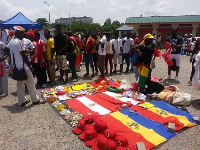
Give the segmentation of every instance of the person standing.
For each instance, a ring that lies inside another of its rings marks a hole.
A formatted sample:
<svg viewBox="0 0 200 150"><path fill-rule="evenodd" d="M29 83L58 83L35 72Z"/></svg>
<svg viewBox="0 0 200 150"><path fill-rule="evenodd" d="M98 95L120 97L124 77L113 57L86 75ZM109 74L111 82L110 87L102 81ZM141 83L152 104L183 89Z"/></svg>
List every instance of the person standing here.
<svg viewBox="0 0 200 150"><path fill-rule="evenodd" d="M0 91L1 89L0 97L4 97L8 95L8 80L6 68L6 61L5 63L6 56L4 52L4 50L6 47L6 45L2 42L0 40L0 65L1 69L0 67L1 71L0 84Z"/></svg>
<svg viewBox="0 0 200 150"><path fill-rule="evenodd" d="M56 54L56 59L57 67L60 71L60 78L57 80L59 81L67 83L68 81L68 67L66 55L67 42L67 38L65 34L62 34L61 29L61 25L57 24L59 25L56 25L55 30L56 28L56 34L54 38L54 46ZM66 78L64 81L63 76L65 72Z"/></svg>
<svg viewBox="0 0 200 150"><path fill-rule="evenodd" d="M178 76L180 68L181 53L181 49L183 44L183 37L179 35L177 35L177 28L174 28L171 30L171 34L168 38L167 36L166 42L169 42L171 45L172 50L170 55L169 56L169 57L171 60L174 59L176 60L176 72L175 81L179 82L177 81L179 81ZM171 66L168 66L168 76L164 79L168 80L171 79Z"/></svg>
<svg viewBox="0 0 200 150"><path fill-rule="evenodd" d="M192 84L192 80L195 72L195 67L193 66L195 63L196 62L195 57L200 51L200 39L199 37L195 43L195 46L193 50L192 49L192 54L190 58L190 63L192 63L192 69L189 82L187 82L191 85Z"/></svg>
<svg viewBox="0 0 200 150"><path fill-rule="evenodd" d="M85 56L84 54L85 58L84 56L85 61L86 73L84 76L88 76L89 74L89 64L92 70L92 73L91 78L95 77L94 76L94 71L93 56L92 51L94 48L94 40L90 35L88 31L87 31L85 40L84 45L84 50Z"/></svg>
<svg viewBox="0 0 200 150"><path fill-rule="evenodd" d="M45 48L46 48L45 55L47 62L47 71L50 82L51 85L55 85L56 84L55 77L55 54L54 45L54 41L51 37L50 32L49 30L45 30L44 33L45 39L46 37Z"/></svg>
<svg viewBox="0 0 200 150"><path fill-rule="evenodd" d="M123 41L124 44L122 58L122 63L123 63L125 59L126 61L126 63L127 65L125 73L128 73L129 72L130 60L130 53L129 53L131 46L135 45L134 44L133 39L129 36L131 36L131 34L129 31L127 34L127 38L126 36ZM122 70L123 72L123 69Z"/></svg>
<svg viewBox="0 0 200 150"><path fill-rule="evenodd" d="M142 93L146 92L144 91L146 83L146 82L151 80L151 70L150 66L152 59L152 58L154 51L154 47L151 45L155 45L153 43L153 36L149 33L145 35L141 44L137 45L132 47L131 50L132 51L136 52L138 55L137 60L138 66L137 64L139 75L139 79L138 83L139 91Z"/></svg>
<svg viewBox="0 0 200 150"><path fill-rule="evenodd" d="M9 51L12 63L13 64L15 64L17 69L19 70L23 68L24 67L28 78L26 80L22 81L17 81L17 88L18 104L21 106L25 106L28 102L29 104L30 100L27 99L25 95L25 84L27 87L28 91L30 95L31 100L32 100L33 104L45 104L43 103L47 102L42 99L40 100L37 92L35 86L35 84L32 72L33 70L27 57L23 46L22 40L24 33L25 30L22 27L18 26L14 26L15 32L15 38L9 42L8 46L7 46L10 51L10 53Z"/></svg>
<svg viewBox="0 0 200 150"><path fill-rule="evenodd" d="M68 36L67 45L68 45L66 51L67 59L69 62L69 67L72 73L72 79L74 82L78 81L78 74L77 76L75 64L76 63L77 55L75 51L75 46L78 44L75 38L74 37L74 36L71 31L68 32Z"/></svg>
<svg viewBox="0 0 200 150"><path fill-rule="evenodd" d="M113 61L114 65L114 69L113 73L117 73L117 61L120 66L120 75L122 72L122 41L119 37L118 32L115 32L113 41L114 49L114 56Z"/></svg>
<svg viewBox="0 0 200 150"><path fill-rule="evenodd" d="M160 49L161 51L161 33L159 33L157 37L157 49Z"/></svg>
<svg viewBox="0 0 200 150"><path fill-rule="evenodd" d="M98 46L98 67L100 71L101 75L99 76L102 78L106 77L104 75L105 59L106 57L106 52L104 48L106 38L104 37L103 39L103 36L99 36L98 39L100 39Z"/></svg>
<svg viewBox="0 0 200 150"><path fill-rule="evenodd" d="M42 39L40 39L40 35L39 32L35 32L35 41L34 41L36 49L36 53L35 53L32 55L31 56L32 65L34 69L34 72L37 78L37 87L38 87L41 88L39 87L46 88L47 86L47 78L46 69L47 63L45 61L45 54L44 56L45 52L44 43Z"/></svg>
<svg viewBox="0 0 200 150"><path fill-rule="evenodd" d="M111 34L107 33L109 34L106 34L106 38L104 48L106 52L105 65L105 70L107 75L108 73L108 62L109 60L110 68L109 66L110 70L110 75L112 75L113 63L112 64L113 55L114 51L115 53L114 49L113 42L111 39Z"/></svg>
<svg viewBox="0 0 200 150"><path fill-rule="evenodd" d="M94 33L93 35L92 33L92 37L94 40L94 47L92 51L93 55L93 60L95 72L95 74L98 74L98 64L97 66L98 62L98 45L99 43L97 35Z"/></svg>

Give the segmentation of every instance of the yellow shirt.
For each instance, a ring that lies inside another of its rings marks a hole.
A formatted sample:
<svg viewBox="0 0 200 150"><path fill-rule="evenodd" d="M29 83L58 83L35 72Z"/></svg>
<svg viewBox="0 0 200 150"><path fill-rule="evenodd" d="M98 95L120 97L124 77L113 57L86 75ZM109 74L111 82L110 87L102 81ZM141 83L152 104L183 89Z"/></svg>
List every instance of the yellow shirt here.
<svg viewBox="0 0 200 150"><path fill-rule="evenodd" d="M54 48L54 42L52 38L49 38L46 42L46 46L45 44L46 50L46 54L47 60L52 60L51 57L51 48ZM54 52L53 59L55 59L55 54Z"/></svg>

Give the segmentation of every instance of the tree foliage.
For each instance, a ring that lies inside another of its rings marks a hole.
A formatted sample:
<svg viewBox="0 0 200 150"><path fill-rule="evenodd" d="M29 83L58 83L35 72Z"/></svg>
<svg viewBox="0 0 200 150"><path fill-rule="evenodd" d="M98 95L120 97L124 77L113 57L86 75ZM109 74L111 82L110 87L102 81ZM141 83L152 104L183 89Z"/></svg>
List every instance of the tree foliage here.
<svg viewBox="0 0 200 150"><path fill-rule="evenodd" d="M95 23L92 24L81 22L82 21L78 22L74 22L70 24L66 25L65 24L61 24L63 30L72 31L73 33L77 32L82 33L86 33L84 32L89 31L91 33L97 33L99 31L108 32L112 32L123 25L123 23L121 23L117 20L113 21L109 18L107 18L106 21L105 21L103 26L99 25L101 24ZM53 23L49 25L47 23L44 27L44 29L54 28L56 24L54 23ZM39 19L41 19L40 17Z"/></svg>
<svg viewBox="0 0 200 150"><path fill-rule="evenodd" d="M48 23L48 22L46 18L39 18L35 21L38 23L44 26L49 24Z"/></svg>

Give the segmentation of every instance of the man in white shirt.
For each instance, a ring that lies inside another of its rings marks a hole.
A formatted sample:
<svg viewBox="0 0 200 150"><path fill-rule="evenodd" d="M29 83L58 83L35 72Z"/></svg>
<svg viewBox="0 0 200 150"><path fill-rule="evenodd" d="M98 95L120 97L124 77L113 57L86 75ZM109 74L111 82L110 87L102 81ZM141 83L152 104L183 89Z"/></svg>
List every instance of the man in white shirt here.
<svg viewBox="0 0 200 150"><path fill-rule="evenodd" d="M104 46L106 38L104 37L105 38L101 37L100 37L98 38L102 38L99 43L98 50L98 65L101 75L102 78L104 78L104 72L105 62L106 52L104 48Z"/></svg>
<svg viewBox="0 0 200 150"><path fill-rule="evenodd" d="M44 104L45 102L44 100L40 100L35 87L35 83L32 72L32 67L25 53L25 49L24 51L22 40L23 36L25 30L22 27L18 26L14 26L15 32L15 38L9 42L8 46L7 46L10 51L10 55L12 64L15 64L17 69L19 70L23 68L23 66L25 70L28 78L26 80L22 81L17 81L17 88L18 104L21 106L25 106L28 102L29 104L30 100L26 99L25 92L25 85L23 84L26 84L28 91L30 95L31 101L32 99L33 104Z"/></svg>
<svg viewBox="0 0 200 150"><path fill-rule="evenodd" d="M125 59L126 61L126 63L127 65L125 73L128 73L130 64L130 53L129 53L132 45L133 47L134 43L134 42L132 38L131 39L131 34L129 31L127 34L127 37L124 38L123 43L124 44L123 48L122 63L123 63ZM122 70L123 72L123 69Z"/></svg>
<svg viewBox="0 0 200 150"><path fill-rule="evenodd" d="M4 75L0 77L0 88L1 92L0 97L4 97L8 95L8 80L6 68L6 64L5 60L6 56L4 53L4 48L5 50L6 46L3 42L0 41L0 57L1 69L1 73Z"/></svg>
<svg viewBox="0 0 200 150"><path fill-rule="evenodd" d="M122 41L119 37L118 32L115 32L113 41L114 47L114 56L113 61L114 65L114 69L113 73L117 73L117 60L119 65L120 63L120 75L122 72Z"/></svg>

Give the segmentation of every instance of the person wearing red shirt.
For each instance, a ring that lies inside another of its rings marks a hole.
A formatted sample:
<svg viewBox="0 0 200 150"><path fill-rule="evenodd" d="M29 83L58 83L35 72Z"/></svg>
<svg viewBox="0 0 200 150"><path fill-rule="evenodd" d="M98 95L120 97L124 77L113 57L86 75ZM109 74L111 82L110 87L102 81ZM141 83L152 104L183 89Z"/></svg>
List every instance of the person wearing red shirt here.
<svg viewBox="0 0 200 150"><path fill-rule="evenodd" d="M84 76L88 76L89 74L89 64L92 70L92 73L91 78L94 77L94 68L93 59L93 55L92 51L94 48L94 39L89 35L89 31L88 33L87 31L85 40L84 45L84 50L85 58L84 56L85 61L86 73Z"/></svg>
<svg viewBox="0 0 200 150"><path fill-rule="evenodd" d="M34 69L35 74L37 78L37 86L38 88L43 87L43 88L47 87L47 80L46 67L47 65L44 58L45 58L44 55L45 52L44 43L42 39L40 39L40 35L39 32L35 32L35 41L34 41L36 49L36 53L31 56L32 65Z"/></svg>

